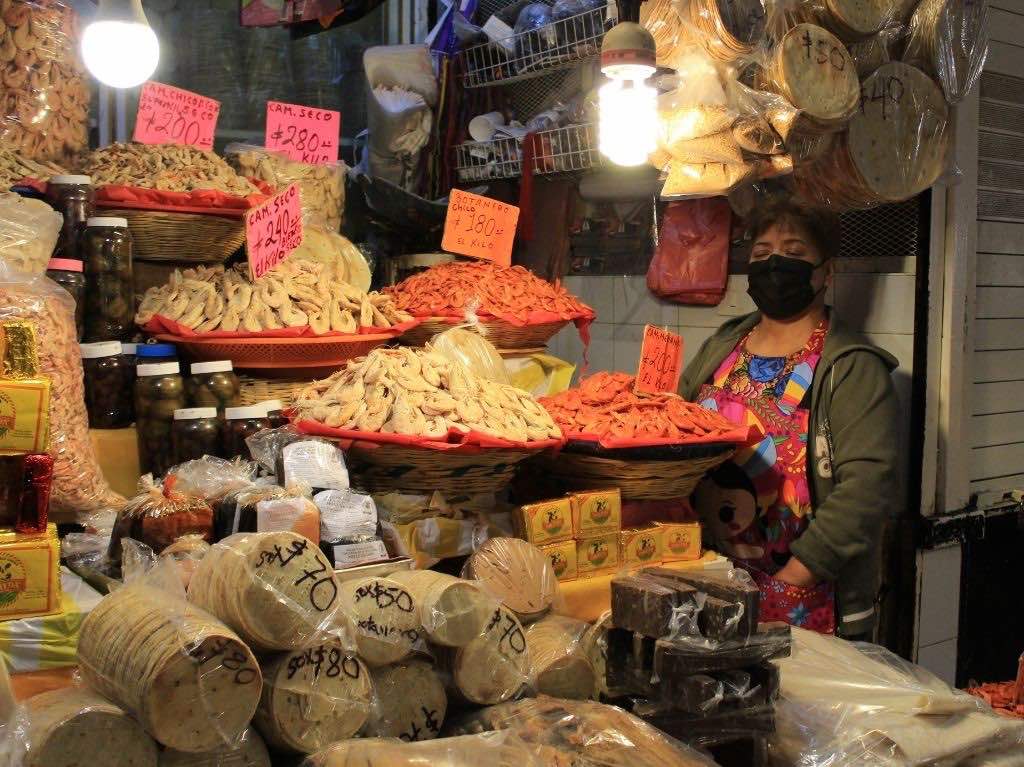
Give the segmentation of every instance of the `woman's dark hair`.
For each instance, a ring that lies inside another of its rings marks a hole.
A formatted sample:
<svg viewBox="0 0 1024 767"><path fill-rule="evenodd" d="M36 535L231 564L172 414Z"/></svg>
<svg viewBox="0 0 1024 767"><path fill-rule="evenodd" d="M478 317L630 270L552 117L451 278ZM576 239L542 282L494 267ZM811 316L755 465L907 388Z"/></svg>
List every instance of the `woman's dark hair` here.
<svg viewBox="0 0 1024 767"><path fill-rule="evenodd" d="M775 199L756 209L748 219L747 236L751 242L773 226L782 225L799 230L810 239L810 243L821 255L822 263L838 255L840 249L841 231L838 217L826 211L811 209L789 199Z"/></svg>

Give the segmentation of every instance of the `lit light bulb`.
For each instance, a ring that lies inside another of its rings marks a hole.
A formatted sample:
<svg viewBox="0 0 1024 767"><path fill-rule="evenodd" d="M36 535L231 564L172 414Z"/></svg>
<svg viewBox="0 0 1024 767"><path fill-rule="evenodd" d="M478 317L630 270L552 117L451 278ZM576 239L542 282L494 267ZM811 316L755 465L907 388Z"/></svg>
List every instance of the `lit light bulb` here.
<svg viewBox="0 0 1024 767"><path fill-rule="evenodd" d="M84 30L81 44L84 63L91 74L103 84L116 88L131 88L145 82L155 71L159 58L160 48L158 38L148 23L139 0L100 0L96 18Z"/></svg>
<svg viewBox="0 0 1024 767"><path fill-rule="evenodd" d="M617 165L636 166L647 162L648 155L657 148L658 114L656 89L645 84L645 80L655 73L655 43L650 33L637 23L621 22L606 34L602 44L601 59L602 71L610 80L599 89L599 147L601 152Z"/></svg>

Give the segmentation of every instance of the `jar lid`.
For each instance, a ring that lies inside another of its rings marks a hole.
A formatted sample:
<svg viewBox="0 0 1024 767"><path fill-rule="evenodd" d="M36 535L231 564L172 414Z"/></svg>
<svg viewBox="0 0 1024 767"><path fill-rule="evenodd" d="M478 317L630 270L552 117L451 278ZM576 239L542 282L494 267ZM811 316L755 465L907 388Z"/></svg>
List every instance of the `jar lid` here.
<svg viewBox="0 0 1024 767"><path fill-rule="evenodd" d="M176 348L173 344L158 343L156 344L138 344L136 352L137 356L142 357L155 357L172 356L176 354Z"/></svg>
<svg viewBox="0 0 1024 767"><path fill-rule="evenodd" d="M84 359L90 359L106 357L118 355L122 354L122 344L118 341L102 341L104 342L84 343L80 345L81 357Z"/></svg>
<svg viewBox="0 0 1024 767"><path fill-rule="evenodd" d="M126 355L135 356L138 344L134 343L122 343L122 354Z"/></svg>
<svg viewBox="0 0 1024 767"><path fill-rule="evenodd" d="M225 418L228 420L234 420L251 418L260 419L265 417L266 413L265 409L260 405L254 405L250 406L230 407L225 409Z"/></svg>
<svg viewBox="0 0 1024 767"><path fill-rule="evenodd" d="M214 407L194 407L190 408L178 409L174 411L174 420L188 420L206 418L217 418L217 409Z"/></svg>
<svg viewBox="0 0 1024 767"><path fill-rule="evenodd" d="M126 218L118 217L107 217L102 216L98 217L89 217L86 222L87 227L111 227L128 228L128 222Z"/></svg>
<svg viewBox="0 0 1024 767"><path fill-rule="evenodd" d="M47 270L54 270L78 272L83 272L83 264L82 260L62 258L51 258L47 265Z"/></svg>
<svg viewBox="0 0 1024 767"><path fill-rule="evenodd" d="M277 399L273 399L257 403L259 407L263 407L267 413L275 411L282 411L284 408L281 400Z"/></svg>
<svg viewBox="0 0 1024 767"><path fill-rule="evenodd" d="M180 365L176 362L165 362L161 363L139 364L136 371L137 376L141 377L178 374Z"/></svg>
<svg viewBox="0 0 1024 767"><path fill-rule="evenodd" d="M91 177L87 175L58 175L51 177L49 183L60 185L70 185L91 184Z"/></svg>
<svg viewBox="0 0 1024 767"><path fill-rule="evenodd" d="M231 372L233 368L231 360L221 360L219 361L210 361L195 363L192 364L190 370L192 374L197 374L221 372Z"/></svg>

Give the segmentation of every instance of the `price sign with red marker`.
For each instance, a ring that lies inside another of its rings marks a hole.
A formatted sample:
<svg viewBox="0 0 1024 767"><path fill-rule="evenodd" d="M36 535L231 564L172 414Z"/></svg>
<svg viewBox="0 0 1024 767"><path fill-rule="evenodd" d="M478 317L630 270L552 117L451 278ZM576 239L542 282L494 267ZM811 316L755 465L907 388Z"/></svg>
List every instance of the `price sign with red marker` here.
<svg viewBox="0 0 1024 767"><path fill-rule="evenodd" d="M218 101L186 90L148 80L143 86L140 94L133 137L136 142L147 144L172 144L190 145L205 151L212 151L220 106Z"/></svg>
<svg viewBox="0 0 1024 767"><path fill-rule="evenodd" d="M286 154L293 161L311 164L327 164L337 162L339 147L341 123L341 112L274 101L267 101L265 131L265 148Z"/></svg>
<svg viewBox="0 0 1024 767"><path fill-rule="evenodd" d="M515 233L519 215L519 208L493 199L454 189L450 193L442 243L443 250L497 263L504 266L510 266Z"/></svg>
<svg viewBox="0 0 1024 767"><path fill-rule="evenodd" d="M651 325L645 325L639 365L634 387L635 392L650 394L673 393L677 390L681 373L683 343L680 335Z"/></svg>
<svg viewBox="0 0 1024 767"><path fill-rule="evenodd" d="M247 256L252 280L258 279L284 260L302 242L303 234L299 188L293 182L289 187L263 204L246 212L245 217Z"/></svg>

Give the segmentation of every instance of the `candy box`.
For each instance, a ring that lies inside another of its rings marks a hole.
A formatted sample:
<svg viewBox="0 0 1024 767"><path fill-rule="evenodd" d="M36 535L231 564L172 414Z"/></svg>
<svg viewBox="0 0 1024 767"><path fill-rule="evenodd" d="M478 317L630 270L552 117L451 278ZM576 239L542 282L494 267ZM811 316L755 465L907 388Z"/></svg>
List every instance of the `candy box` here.
<svg viewBox="0 0 1024 767"><path fill-rule="evenodd" d="M663 530L663 561L667 562L676 561L688 561L700 559L702 555L700 522L690 523L660 523L656 525Z"/></svg>
<svg viewBox="0 0 1024 767"><path fill-rule="evenodd" d="M574 533L572 507L569 498L562 498L525 505L515 511L515 521L517 530L521 537L533 544L539 546L573 539Z"/></svg>
<svg viewBox="0 0 1024 767"><path fill-rule="evenodd" d="M55 524L47 525L46 533L22 534L8 531L0 532L0 621L57 613L60 608L60 584L58 572L60 553Z"/></svg>
<svg viewBox="0 0 1024 767"><path fill-rule="evenodd" d="M620 491L616 489L581 492L571 496L573 516L573 525L578 538L588 538L621 530L621 519L622 507Z"/></svg>
<svg viewBox="0 0 1024 767"><path fill-rule="evenodd" d="M577 551L577 567L579 577L585 577L617 570L620 564L620 551L618 533L613 532L605 535L580 540L576 541Z"/></svg>
<svg viewBox="0 0 1024 767"><path fill-rule="evenodd" d="M622 564L628 567L635 567L655 564L663 561L663 529L658 527L649 527L640 529L625 530L620 533L621 556Z"/></svg>
<svg viewBox="0 0 1024 767"><path fill-rule="evenodd" d="M569 581L577 579L578 575L577 543L572 540L561 542L538 547L549 557L556 577L559 581Z"/></svg>

